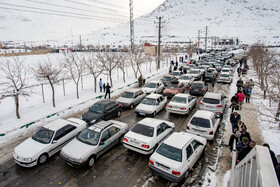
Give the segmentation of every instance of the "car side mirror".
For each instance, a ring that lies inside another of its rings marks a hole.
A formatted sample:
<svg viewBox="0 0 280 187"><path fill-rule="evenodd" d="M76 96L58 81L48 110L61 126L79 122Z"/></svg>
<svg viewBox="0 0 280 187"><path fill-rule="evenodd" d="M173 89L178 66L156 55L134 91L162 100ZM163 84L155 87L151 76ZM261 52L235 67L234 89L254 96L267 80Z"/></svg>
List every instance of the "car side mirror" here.
<svg viewBox="0 0 280 187"><path fill-rule="evenodd" d="M57 140L53 140L52 144L56 144L57 142Z"/></svg>

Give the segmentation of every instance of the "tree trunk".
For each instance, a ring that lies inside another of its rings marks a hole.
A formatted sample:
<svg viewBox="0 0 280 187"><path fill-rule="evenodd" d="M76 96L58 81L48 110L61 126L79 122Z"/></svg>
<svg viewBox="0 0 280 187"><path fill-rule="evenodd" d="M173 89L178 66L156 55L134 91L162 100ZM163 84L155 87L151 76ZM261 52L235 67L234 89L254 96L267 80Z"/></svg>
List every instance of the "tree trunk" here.
<svg viewBox="0 0 280 187"><path fill-rule="evenodd" d="M109 75L111 87L113 87L112 81L112 77L110 76L112 76L112 72L110 71L109 70Z"/></svg>
<svg viewBox="0 0 280 187"><path fill-rule="evenodd" d="M97 77L94 76L94 88L95 94L97 90L96 91L97 83Z"/></svg>
<svg viewBox="0 0 280 187"><path fill-rule="evenodd" d="M279 121L280 119L280 101L279 99L278 105L278 109L276 115L276 121Z"/></svg>
<svg viewBox="0 0 280 187"><path fill-rule="evenodd" d="M78 85L79 85L77 81L76 86L76 94L78 100L79 98L79 90Z"/></svg>
<svg viewBox="0 0 280 187"><path fill-rule="evenodd" d="M125 71L123 71L123 80L125 84Z"/></svg>
<svg viewBox="0 0 280 187"><path fill-rule="evenodd" d="M263 93L263 99L266 99L266 90L264 90Z"/></svg>
<svg viewBox="0 0 280 187"><path fill-rule="evenodd" d="M55 102L55 93L54 86L52 82L50 82L51 87L52 91L52 97L53 107L56 107Z"/></svg>
<svg viewBox="0 0 280 187"><path fill-rule="evenodd" d="M15 98L16 112L17 119L20 119L19 108L19 95L15 95L14 98Z"/></svg>

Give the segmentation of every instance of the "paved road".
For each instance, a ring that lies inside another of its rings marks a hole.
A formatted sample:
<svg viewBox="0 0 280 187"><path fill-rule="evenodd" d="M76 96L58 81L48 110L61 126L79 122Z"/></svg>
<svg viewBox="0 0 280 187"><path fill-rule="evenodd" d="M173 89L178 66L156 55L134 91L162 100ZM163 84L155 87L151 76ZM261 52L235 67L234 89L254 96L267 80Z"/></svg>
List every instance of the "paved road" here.
<svg viewBox="0 0 280 187"><path fill-rule="evenodd" d="M14 162L11 157L7 162L1 164L0 169L0 186L123 186L142 186L145 182L150 186L166 186L167 181L152 176L148 168L148 162L149 156L142 155L131 151L129 151L120 144L115 147L98 159L96 165L92 168L88 169L84 168L79 169L73 168L64 163L58 154L51 157L45 165L32 168L24 168L17 165ZM203 182L203 176L205 168L213 168L217 158L218 143L222 136L224 125L221 123L214 141L208 144L206 148L205 154L194 167L186 184L199 185ZM174 122L176 127L174 131L184 131L187 123L197 108L192 110L190 115L185 116L170 114L164 110L157 114L156 118L168 120ZM121 116L115 119L128 123L130 128L144 117L137 117L133 110L122 111ZM228 85L216 85L216 90L224 90L224 92L228 92ZM72 116L80 118L81 112ZM201 98L202 97L198 97L197 106ZM149 178L153 182L146 182Z"/></svg>

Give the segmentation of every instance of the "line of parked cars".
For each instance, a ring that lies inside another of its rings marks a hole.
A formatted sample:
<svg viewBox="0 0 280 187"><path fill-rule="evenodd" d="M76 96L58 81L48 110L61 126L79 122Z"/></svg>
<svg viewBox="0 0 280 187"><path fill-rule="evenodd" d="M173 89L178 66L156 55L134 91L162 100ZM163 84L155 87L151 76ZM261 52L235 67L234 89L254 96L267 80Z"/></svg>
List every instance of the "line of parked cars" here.
<svg viewBox="0 0 280 187"><path fill-rule="evenodd" d="M150 81L141 89L131 89L124 92L116 101L102 100L95 103L82 115L81 119L70 118L68 119L58 119L43 126L29 138L16 147L13 154L14 159L17 164L26 167L31 167L45 163L49 157L60 151L60 155L67 164L74 167L80 167L85 166L92 167L100 156L105 153L116 144L121 143L128 149L143 154L151 154L148 165L151 172L173 182L177 182L188 177L188 173L203 153L208 140L213 140L215 134L217 130L226 105L225 96L219 93L208 92L208 86L206 82L200 80L196 81L197 77L194 72L200 75L201 70L208 71L217 76L219 70L214 68L216 64L221 64L216 61L212 63L213 59L206 61L201 61L202 66L198 66L194 65L188 66L191 74L173 75L164 75L160 81ZM196 95L203 95L197 110L186 125L186 132L174 132L175 124L169 121L151 118L156 116L157 113L165 109L170 113L182 115L189 115L191 110L195 108L197 101ZM114 120L111 118L120 116L123 109L131 109L135 108L135 113L140 116L146 116L130 129L126 123ZM219 75L229 75L233 72L227 65L226 68L230 72L224 72ZM190 93L186 93L188 87ZM167 97L171 98L169 103Z"/></svg>

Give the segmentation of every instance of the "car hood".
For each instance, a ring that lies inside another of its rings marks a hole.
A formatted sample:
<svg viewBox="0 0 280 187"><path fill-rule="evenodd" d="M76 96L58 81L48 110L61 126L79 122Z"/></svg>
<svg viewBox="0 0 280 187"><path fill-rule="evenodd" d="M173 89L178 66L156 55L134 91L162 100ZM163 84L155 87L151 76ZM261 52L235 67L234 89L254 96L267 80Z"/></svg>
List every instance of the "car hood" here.
<svg viewBox="0 0 280 187"><path fill-rule="evenodd" d="M67 157L74 159L79 159L81 158L89 152L97 148L97 146L89 145L80 141L75 138L65 146L62 148L61 153Z"/></svg>
<svg viewBox="0 0 280 187"><path fill-rule="evenodd" d="M94 113L94 112L87 111L87 112L83 114L82 119L88 122L91 122L92 120L96 120L100 119L103 115L103 114Z"/></svg>
<svg viewBox="0 0 280 187"><path fill-rule="evenodd" d="M120 97L117 99L117 102L124 103L131 103L133 99L132 98L128 98Z"/></svg>
<svg viewBox="0 0 280 187"><path fill-rule="evenodd" d="M150 111L154 111L156 107L157 106L147 105L140 103L136 108L136 110Z"/></svg>
<svg viewBox="0 0 280 187"><path fill-rule="evenodd" d="M201 74L189 74L192 75L193 77L197 77Z"/></svg>
<svg viewBox="0 0 280 187"><path fill-rule="evenodd" d="M21 157L25 158L29 158L34 156L39 153L47 147L49 146L49 144L45 144L38 142L34 140L30 137L20 144L15 148L15 154Z"/></svg>
<svg viewBox="0 0 280 187"><path fill-rule="evenodd" d="M144 143L146 143L150 142L153 138L154 137L150 137L139 134L131 131L129 131L129 132L125 134L125 137L132 139L135 139L140 141Z"/></svg>

